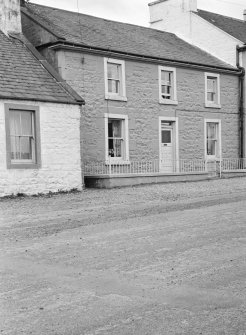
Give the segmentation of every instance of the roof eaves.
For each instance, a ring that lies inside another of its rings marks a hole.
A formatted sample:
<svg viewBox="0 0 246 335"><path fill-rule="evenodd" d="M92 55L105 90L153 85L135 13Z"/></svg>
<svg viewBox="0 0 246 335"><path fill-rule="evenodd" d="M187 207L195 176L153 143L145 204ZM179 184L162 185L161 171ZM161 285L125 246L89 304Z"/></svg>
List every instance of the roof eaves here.
<svg viewBox="0 0 246 335"><path fill-rule="evenodd" d="M85 103L84 99L71 88L66 82L54 69L48 62L24 36L19 34L12 34L9 36L19 40L25 45L32 54L40 63L46 70L55 80L58 85L62 87L62 89L66 91L69 96L71 96L71 100L75 100L76 104L84 105Z"/></svg>
<svg viewBox="0 0 246 335"><path fill-rule="evenodd" d="M114 54L118 56L121 55L128 58L136 58L143 61L160 62L165 62L170 64L174 64L178 66L195 68L206 69L214 69L219 70L222 72L233 73L238 74L238 69L230 65L224 67L220 66L203 64L183 61L172 59L142 55L131 53L114 50L110 49L106 49L93 46L83 45L85 44L74 43L66 41L58 41L56 42L51 42L45 45L38 46L40 48L51 47L51 48L58 49L77 48L79 52L79 50L86 50L93 53L94 52L99 54L110 55Z"/></svg>

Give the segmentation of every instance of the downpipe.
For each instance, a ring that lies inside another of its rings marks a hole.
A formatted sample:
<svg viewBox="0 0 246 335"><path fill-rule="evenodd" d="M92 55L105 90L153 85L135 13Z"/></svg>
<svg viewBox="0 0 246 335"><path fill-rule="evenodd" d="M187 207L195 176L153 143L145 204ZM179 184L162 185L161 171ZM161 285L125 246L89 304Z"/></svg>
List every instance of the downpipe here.
<svg viewBox="0 0 246 335"><path fill-rule="evenodd" d="M246 51L246 45L242 47L238 46L237 47L237 67L240 71L239 78L239 125L240 143L240 147L239 152L240 158L244 158L245 144L245 129L244 106L244 99L245 99L244 95L245 75L245 68L241 66L240 65L240 53L244 51Z"/></svg>

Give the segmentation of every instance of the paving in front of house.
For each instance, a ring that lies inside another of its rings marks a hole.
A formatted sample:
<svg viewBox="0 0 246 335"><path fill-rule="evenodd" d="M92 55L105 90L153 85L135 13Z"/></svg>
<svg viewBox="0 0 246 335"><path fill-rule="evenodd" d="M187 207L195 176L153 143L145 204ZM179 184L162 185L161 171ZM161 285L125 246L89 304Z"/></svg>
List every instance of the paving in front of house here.
<svg viewBox="0 0 246 335"><path fill-rule="evenodd" d="M201 334L211 335L215 334L242 335L246 333L246 177L227 180L214 180L205 182L168 184L109 190L86 190L81 193L38 198L10 199L0 200L1 258L1 321L0 334L16 335L23 334L49 335L130 334L144 335Z"/></svg>

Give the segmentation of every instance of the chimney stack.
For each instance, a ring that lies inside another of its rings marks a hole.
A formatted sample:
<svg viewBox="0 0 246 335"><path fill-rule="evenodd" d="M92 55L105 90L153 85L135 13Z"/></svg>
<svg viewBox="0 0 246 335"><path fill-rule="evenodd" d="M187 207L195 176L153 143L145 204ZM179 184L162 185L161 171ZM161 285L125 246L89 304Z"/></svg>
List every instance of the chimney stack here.
<svg viewBox="0 0 246 335"><path fill-rule="evenodd" d="M22 32L21 23L20 4L20 0L0 0L0 9L1 7L0 14L0 30L5 34L8 36L9 33L20 33Z"/></svg>
<svg viewBox="0 0 246 335"><path fill-rule="evenodd" d="M246 23L246 8L243 13L244 20Z"/></svg>

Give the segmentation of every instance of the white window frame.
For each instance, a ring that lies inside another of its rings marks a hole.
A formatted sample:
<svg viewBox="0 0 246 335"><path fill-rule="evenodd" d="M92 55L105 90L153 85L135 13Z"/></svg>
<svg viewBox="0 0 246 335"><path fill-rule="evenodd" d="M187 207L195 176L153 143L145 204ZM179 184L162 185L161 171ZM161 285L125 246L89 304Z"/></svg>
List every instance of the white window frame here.
<svg viewBox="0 0 246 335"><path fill-rule="evenodd" d="M221 120L219 119L205 119L204 122L204 140L205 156L205 160L213 160L220 161L222 158L222 145L221 126ZM217 155L208 155L207 152L207 124L209 123L214 123L218 124L218 144Z"/></svg>
<svg viewBox="0 0 246 335"><path fill-rule="evenodd" d="M115 163L119 164L120 163L129 164L129 138L128 121L128 117L127 115L117 114L112 114L106 113L104 114L105 124L105 160L106 164L110 164ZM113 157L109 158L108 153L108 120L110 119L114 119L123 121L122 132L124 144L124 157Z"/></svg>
<svg viewBox="0 0 246 335"><path fill-rule="evenodd" d="M170 67L160 66L158 67L159 81L159 103L162 104L176 105L178 104L177 95L177 89L176 72L176 68ZM162 71L172 72L173 84L173 95L172 99L163 99L162 96L162 79L161 81L162 76L161 75Z"/></svg>
<svg viewBox="0 0 246 335"><path fill-rule="evenodd" d="M219 74L211 73L205 73L205 107L210 108L221 108L220 93L220 76ZM216 78L217 82L217 101L215 102L208 101L207 96L208 84L207 86L208 81L208 77Z"/></svg>
<svg viewBox="0 0 246 335"><path fill-rule="evenodd" d="M106 100L110 100L127 101L126 93L125 78L125 61L123 60L119 60L105 57L104 60L104 70L105 90L105 98ZM114 93L108 92L108 72L107 67L108 69L108 63L111 63L116 64L121 66L120 77L120 91L118 95L118 93Z"/></svg>

